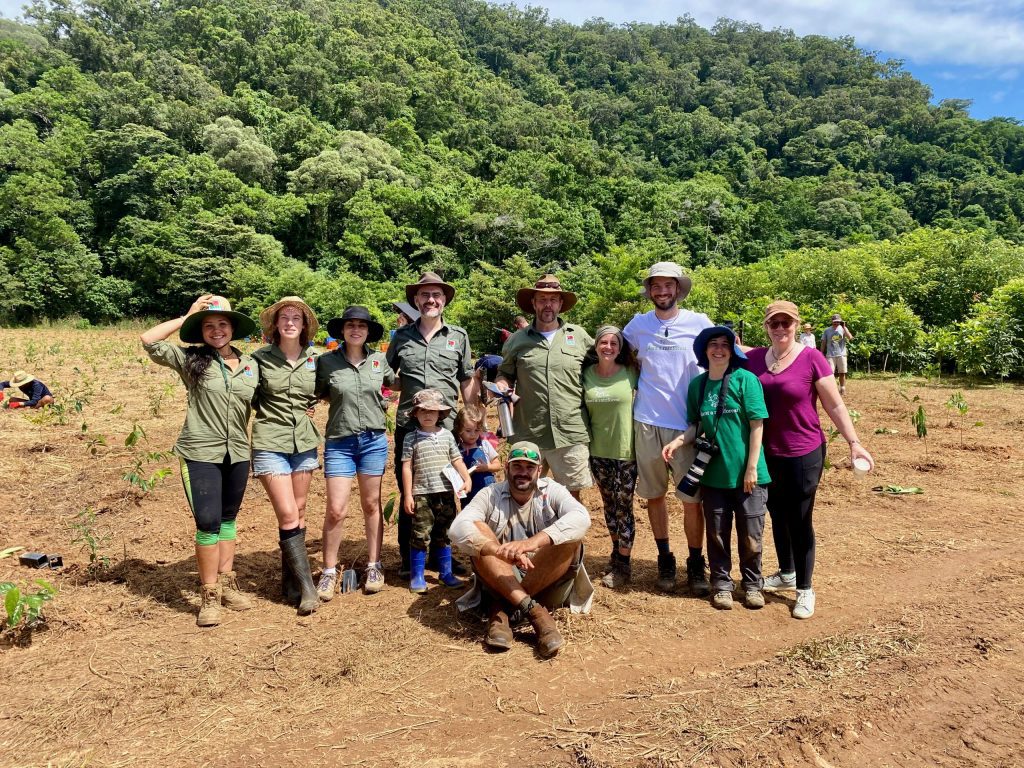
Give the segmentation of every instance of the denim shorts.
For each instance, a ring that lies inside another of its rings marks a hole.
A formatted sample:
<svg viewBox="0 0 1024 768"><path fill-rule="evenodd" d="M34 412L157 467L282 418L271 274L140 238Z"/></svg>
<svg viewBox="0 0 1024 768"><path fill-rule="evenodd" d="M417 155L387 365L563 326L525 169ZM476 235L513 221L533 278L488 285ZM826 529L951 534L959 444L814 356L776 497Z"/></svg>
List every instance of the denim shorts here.
<svg viewBox="0 0 1024 768"><path fill-rule="evenodd" d="M305 471L312 471L319 467L317 448L299 453L289 453L258 449L252 449L252 476L282 476Z"/></svg>
<svg viewBox="0 0 1024 768"><path fill-rule="evenodd" d="M357 475L376 476L383 476L388 456L388 442L384 430L369 430L342 438L326 440L324 452L324 477L353 477Z"/></svg>

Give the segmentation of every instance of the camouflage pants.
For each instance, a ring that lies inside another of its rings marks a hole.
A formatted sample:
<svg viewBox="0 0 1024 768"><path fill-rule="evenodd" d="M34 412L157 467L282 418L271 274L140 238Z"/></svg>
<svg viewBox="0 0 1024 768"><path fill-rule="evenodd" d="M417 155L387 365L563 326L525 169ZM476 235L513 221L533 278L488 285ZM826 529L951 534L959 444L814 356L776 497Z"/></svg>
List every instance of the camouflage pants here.
<svg viewBox="0 0 1024 768"><path fill-rule="evenodd" d="M410 545L412 549L427 550L432 542L439 546L449 546L448 530L457 513L454 495L451 491L418 495L414 496L414 510Z"/></svg>
<svg viewBox="0 0 1024 768"><path fill-rule="evenodd" d="M633 509L633 499L638 475L637 462L594 457L590 457L590 468L602 497L606 524L610 535L617 540L620 547L631 548L635 537L635 519Z"/></svg>

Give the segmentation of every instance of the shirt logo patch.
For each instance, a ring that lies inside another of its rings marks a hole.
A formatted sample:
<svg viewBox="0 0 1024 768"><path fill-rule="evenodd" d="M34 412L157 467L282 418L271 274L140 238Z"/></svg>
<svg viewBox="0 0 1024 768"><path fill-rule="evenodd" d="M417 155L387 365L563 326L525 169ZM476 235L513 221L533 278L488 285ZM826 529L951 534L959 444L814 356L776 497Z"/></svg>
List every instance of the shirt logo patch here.
<svg viewBox="0 0 1024 768"><path fill-rule="evenodd" d="M376 372L380 370L380 361L376 359L372 361L371 366L373 371Z"/></svg>
<svg viewBox="0 0 1024 768"><path fill-rule="evenodd" d="M455 339L448 339L446 344L447 348L448 349L452 350L456 349L456 343Z"/></svg>
<svg viewBox="0 0 1024 768"><path fill-rule="evenodd" d="M305 361L305 369L311 371L315 370L315 363L314 358L310 357Z"/></svg>
<svg viewBox="0 0 1024 768"><path fill-rule="evenodd" d="M246 377L252 377L253 373L251 367L247 365L247 366L244 367L243 372Z"/></svg>
<svg viewBox="0 0 1024 768"><path fill-rule="evenodd" d="M575 338L573 334L570 333L565 335L565 342L567 346L575 346L576 342Z"/></svg>

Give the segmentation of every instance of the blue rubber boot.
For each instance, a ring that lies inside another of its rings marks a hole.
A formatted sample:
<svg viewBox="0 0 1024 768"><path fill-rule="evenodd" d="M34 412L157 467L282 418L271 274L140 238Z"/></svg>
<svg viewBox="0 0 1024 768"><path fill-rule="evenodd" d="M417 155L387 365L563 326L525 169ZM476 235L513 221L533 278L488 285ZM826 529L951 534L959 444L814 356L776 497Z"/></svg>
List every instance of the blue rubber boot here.
<svg viewBox="0 0 1024 768"><path fill-rule="evenodd" d="M409 587L411 592L419 594L427 593L427 584L425 580L425 567L427 555L426 550L410 548L410 580Z"/></svg>
<svg viewBox="0 0 1024 768"><path fill-rule="evenodd" d="M464 586L464 582L459 577L455 576L452 570L452 551L450 546L445 546L437 548L438 566L438 578L441 583L447 587L452 588L456 588Z"/></svg>

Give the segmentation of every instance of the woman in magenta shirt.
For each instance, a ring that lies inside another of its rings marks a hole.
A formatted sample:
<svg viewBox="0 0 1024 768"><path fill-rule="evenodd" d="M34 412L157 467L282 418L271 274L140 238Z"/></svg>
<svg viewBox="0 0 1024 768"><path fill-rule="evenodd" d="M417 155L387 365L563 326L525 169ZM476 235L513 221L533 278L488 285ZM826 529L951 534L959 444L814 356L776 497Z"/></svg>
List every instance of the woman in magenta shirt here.
<svg viewBox="0 0 1024 768"><path fill-rule="evenodd" d="M772 345L749 350L747 367L761 382L769 415L764 428L764 451L771 479L767 503L780 570L764 580L766 593L796 588L796 602L791 614L797 619L811 618L815 609L815 595L812 585L815 550L813 523L813 504L824 465L826 438L819 421L817 399L850 447L851 462L860 459L867 461L870 470L874 465L871 455L860 443L828 362L818 350L801 345L796 337L800 319L796 305L787 301L775 301L767 307L764 324Z"/></svg>

